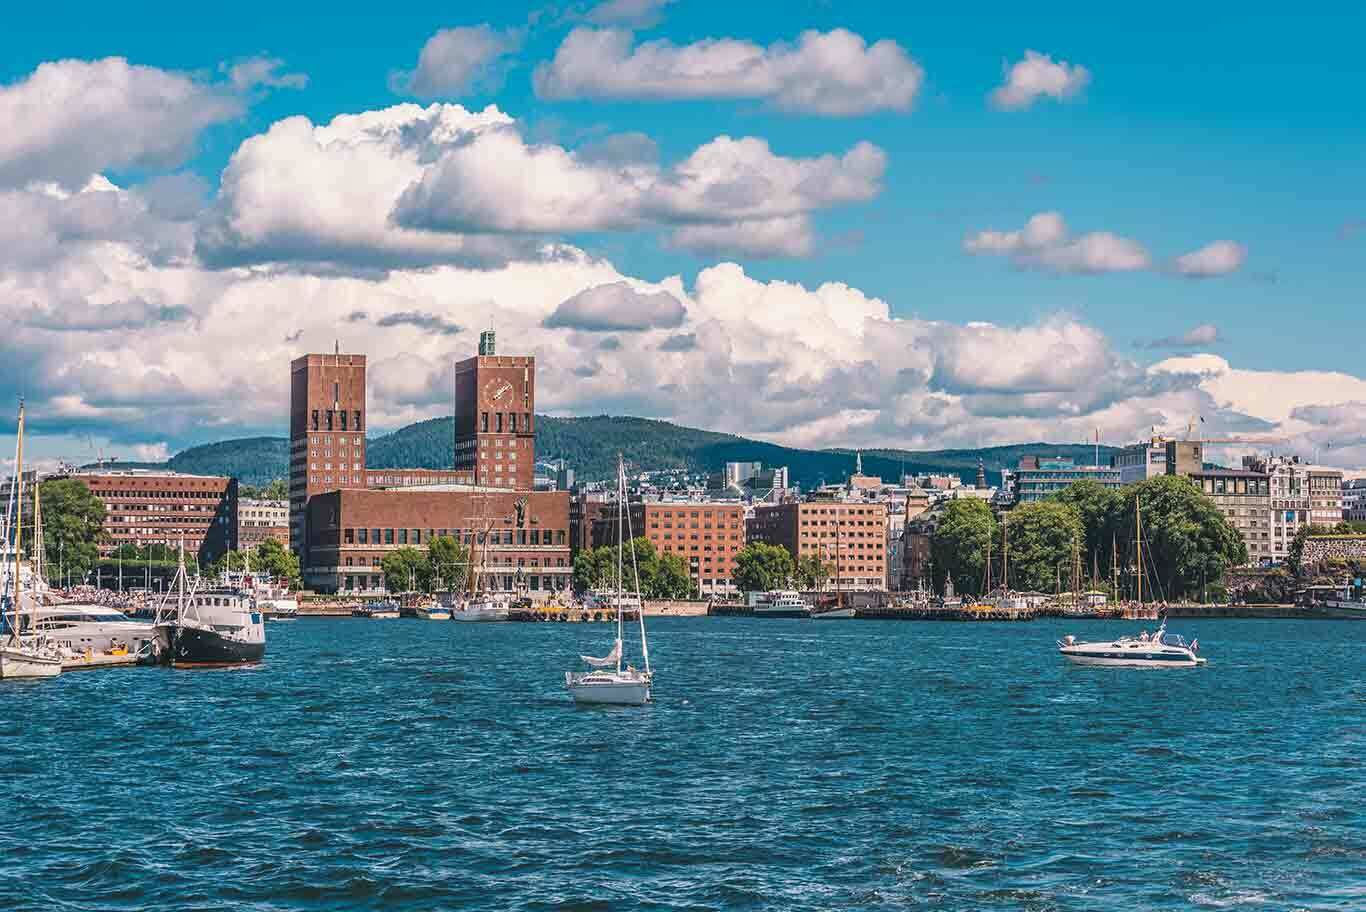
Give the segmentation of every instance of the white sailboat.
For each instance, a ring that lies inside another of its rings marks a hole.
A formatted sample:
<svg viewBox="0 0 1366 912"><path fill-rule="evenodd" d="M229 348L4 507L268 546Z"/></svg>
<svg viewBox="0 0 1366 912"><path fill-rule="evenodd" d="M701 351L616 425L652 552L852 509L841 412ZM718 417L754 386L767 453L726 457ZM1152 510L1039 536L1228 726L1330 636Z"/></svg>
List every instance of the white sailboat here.
<svg viewBox="0 0 1366 912"><path fill-rule="evenodd" d="M623 554L629 533L626 505L626 485L623 459L619 454L617 502L617 517L618 535L615 603L616 621L616 636L611 651L604 657L580 656L581 660L592 668L588 672L565 672L565 684L576 703L636 706L645 705L651 701L652 670L650 665L643 610L637 610L639 625L643 671L630 665L623 666L624 621L623 601L624 563ZM632 550L632 567L636 592L639 592L639 575Z"/></svg>
<svg viewBox="0 0 1366 912"><path fill-rule="evenodd" d="M20 546L22 539L22 497L23 463L24 409L21 399L18 418L15 483L12 487L10 508L14 517L12 542L14 552L11 618L8 635L0 646L0 679L39 678L54 677L62 673L62 652L39 633L24 634L24 613L22 607L26 599L21 587ZM34 534L35 572L41 565L41 554L43 546L39 502L39 488L35 483L34 492L35 529ZM26 596L34 607L42 585L40 575L36 571L33 578L33 592Z"/></svg>
<svg viewBox="0 0 1366 912"><path fill-rule="evenodd" d="M512 606L510 598L505 594L486 589L481 592L481 580L487 573L489 547L492 535L493 520L486 520L471 546L480 548L480 556L477 565L471 560L469 577L470 587L468 595L450 614L451 619L463 622L501 622L510 620ZM486 502L481 500L481 509Z"/></svg>

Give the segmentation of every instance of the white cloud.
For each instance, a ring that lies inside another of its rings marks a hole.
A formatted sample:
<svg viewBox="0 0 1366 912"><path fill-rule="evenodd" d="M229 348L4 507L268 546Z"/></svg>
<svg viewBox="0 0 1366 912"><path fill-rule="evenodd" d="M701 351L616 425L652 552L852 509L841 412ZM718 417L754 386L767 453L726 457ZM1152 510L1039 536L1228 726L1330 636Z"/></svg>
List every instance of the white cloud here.
<svg viewBox="0 0 1366 912"><path fill-rule="evenodd" d="M34 181L53 181L69 188L81 186L95 173L111 169L174 167L193 153L200 133L207 127L239 117L245 107L241 99L226 87L206 84L186 74L130 64L123 58L112 57L94 61L68 60L43 63L28 77L0 88L0 122L6 125L0 136L0 186L22 186Z"/></svg>
<svg viewBox="0 0 1366 912"><path fill-rule="evenodd" d="M810 219L804 214L742 221L725 224L700 224L686 225L675 230L669 236L669 244L674 247L705 255L740 255L758 258L775 257L801 258L810 256L815 248L815 238Z"/></svg>
<svg viewBox="0 0 1366 912"><path fill-rule="evenodd" d="M1222 240L1213 242L1199 249L1176 258L1174 263L1175 269L1181 275L1193 278L1204 278L1222 276L1237 271L1246 260L1246 247L1232 241Z"/></svg>
<svg viewBox="0 0 1366 912"><path fill-rule="evenodd" d="M588 288L562 302L544 322L545 327L577 329L588 331L635 331L659 328L672 328L681 325L686 314L683 304L667 291L643 292L622 281Z"/></svg>
<svg viewBox="0 0 1366 912"><path fill-rule="evenodd" d="M1107 232L1094 232L1075 237L1070 236L1062 216L1057 212L1043 212L1031 217L1022 230L1007 232L988 230L969 236L964 242L964 250L973 254L1009 256L1019 266L1032 267L1060 273L1089 274L1148 269L1152 260L1144 247L1135 241Z"/></svg>
<svg viewBox="0 0 1366 912"><path fill-rule="evenodd" d="M220 70L226 73L229 82L234 89L244 92L260 87L273 88L304 89L308 84L307 74L280 72L285 64L281 59L265 56L257 56L229 64L220 65Z"/></svg>
<svg viewBox="0 0 1366 912"><path fill-rule="evenodd" d="M1211 323L1197 325L1180 336L1171 336L1153 340L1140 346L1153 349L1190 348L1205 347L1215 345L1223 341L1223 335L1217 326Z"/></svg>
<svg viewBox="0 0 1366 912"><path fill-rule="evenodd" d="M586 13L585 18L596 25L621 25L636 28L650 27L658 23L665 7L675 0L605 0L593 7Z"/></svg>
<svg viewBox="0 0 1366 912"><path fill-rule="evenodd" d="M522 33L515 29L498 30L487 24L441 29L429 38L420 51L417 67L410 73L395 74L394 85L418 97L458 96L479 88L495 89L502 80L505 58L519 49L522 42Z"/></svg>
<svg viewBox="0 0 1366 912"><path fill-rule="evenodd" d="M735 38L707 39L679 47L664 39L633 45L633 34L623 30L576 28L564 39L552 60L537 67L534 77L537 94L544 98L721 99L762 99L785 111L814 115L845 116L888 110L903 111L911 109L924 81L924 70L896 42L882 39L869 46L861 36L841 28L825 33L805 30L794 45L780 42L766 47Z"/></svg>
<svg viewBox="0 0 1366 912"><path fill-rule="evenodd" d="M991 93L990 100L993 106L1003 110L1021 110L1030 107L1036 100L1045 97L1061 100L1069 100L1079 94L1090 81L1090 73L1085 67L1061 61L1056 62L1048 55L1027 49L1023 59L1004 68L1005 82Z"/></svg>

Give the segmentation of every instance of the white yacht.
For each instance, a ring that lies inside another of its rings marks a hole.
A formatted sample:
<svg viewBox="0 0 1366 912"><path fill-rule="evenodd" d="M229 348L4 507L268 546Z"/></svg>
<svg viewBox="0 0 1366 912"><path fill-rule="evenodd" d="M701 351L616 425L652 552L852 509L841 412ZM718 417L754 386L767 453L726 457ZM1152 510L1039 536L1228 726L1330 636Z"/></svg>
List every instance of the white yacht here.
<svg viewBox="0 0 1366 912"><path fill-rule="evenodd" d="M759 618L810 618L813 613L799 592L788 590L773 590L754 605L754 617Z"/></svg>
<svg viewBox="0 0 1366 912"><path fill-rule="evenodd" d="M107 653L119 648L125 648L133 655L152 648L156 638L152 622L133 619L114 608L95 604L68 603L39 606L33 612L36 631L45 635L52 644L75 653L82 653L88 650L98 653Z"/></svg>
<svg viewBox="0 0 1366 912"><path fill-rule="evenodd" d="M510 620L511 602L508 597L491 593L485 593L463 601L449 614L452 620L467 622L493 622Z"/></svg>
<svg viewBox="0 0 1366 912"><path fill-rule="evenodd" d="M444 621L451 620L452 614L450 609L434 601L433 601L417 605L414 609L414 617L423 620L437 620Z"/></svg>
<svg viewBox="0 0 1366 912"><path fill-rule="evenodd" d="M617 603L617 597L616 593L600 590L588 590L583 599L583 609L590 611L615 611ZM638 592L623 591L620 595L620 604L623 610L629 613L639 611L643 605L643 599Z"/></svg>
<svg viewBox="0 0 1366 912"><path fill-rule="evenodd" d="M1092 642L1080 642L1070 634L1057 642L1060 654L1075 664L1106 666L1149 667L1195 667L1206 663L1206 659L1198 655L1198 638L1188 644L1180 635L1167 633L1165 619L1156 632L1150 635L1145 631L1137 636L1126 636L1111 640Z"/></svg>
<svg viewBox="0 0 1366 912"><path fill-rule="evenodd" d="M611 650L605 658L581 655L580 659L590 667L591 671L565 672L565 686L577 704L641 706L651 702L652 671L650 665L643 610L639 610L638 595L636 615L639 623L641 654L644 666L643 671L630 664L623 665L624 622L625 610L623 543L631 539L626 511L626 489L624 461L619 454L617 480L617 506L616 589L614 604L616 619L616 636ZM635 591L640 592L638 571L632 560L632 568L635 579Z"/></svg>
<svg viewBox="0 0 1366 912"><path fill-rule="evenodd" d="M354 609L351 613L353 617L372 619L398 619L401 615L398 603L390 600L376 600Z"/></svg>

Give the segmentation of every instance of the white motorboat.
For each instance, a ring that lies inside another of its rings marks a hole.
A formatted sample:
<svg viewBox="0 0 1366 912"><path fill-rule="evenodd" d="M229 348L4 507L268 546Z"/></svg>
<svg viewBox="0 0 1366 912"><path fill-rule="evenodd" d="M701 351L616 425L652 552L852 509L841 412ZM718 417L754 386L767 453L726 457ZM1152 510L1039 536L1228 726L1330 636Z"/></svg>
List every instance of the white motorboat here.
<svg viewBox="0 0 1366 912"><path fill-rule="evenodd" d="M33 613L36 631L47 636L49 643L78 654L86 652L107 653L123 647L134 654L150 649L156 638L154 626L151 622L133 619L113 608L96 604L67 603L36 607Z"/></svg>
<svg viewBox="0 0 1366 912"><path fill-rule="evenodd" d="M38 485L34 485L34 562L29 579L33 591L25 593L22 586L25 577L22 572L19 547L22 539L23 455L24 425L24 403L20 400L16 436L15 484L11 488L11 496L5 518L4 537L7 555L10 550L9 543L13 543L13 576L0 583L0 588L6 593L10 614L3 641L0 645L0 679L26 679L56 677L62 673L62 651L46 640L46 636L33 629L32 611L37 606L42 585L42 541L41 510ZM4 620L4 605L0 603L0 620Z"/></svg>
<svg viewBox="0 0 1366 912"><path fill-rule="evenodd" d="M626 511L626 489L624 461L619 454L617 480L617 508L616 589L614 603L617 630L612 649L606 657L580 656L581 660L592 668L588 672L565 672L565 686L577 704L641 706L651 702L652 672L650 665L643 610L636 608L640 634L640 647L644 670L629 664L623 665L625 600L623 555L625 550L624 543L631 539ZM636 593L640 590L638 569L632 553L632 567Z"/></svg>
<svg viewBox="0 0 1366 912"><path fill-rule="evenodd" d="M810 616L815 620L825 620L854 619L856 616L856 608L847 607L836 607L822 611L815 611Z"/></svg>
<svg viewBox="0 0 1366 912"><path fill-rule="evenodd" d="M812 610L798 592L789 590L773 590L755 604L753 613L755 618L812 618Z"/></svg>
<svg viewBox="0 0 1366 912"><path fill-rule="evenodd" d="M423 620L444 621L451 620L452 614L451 610L435 602L424 603L417 605L414 609L414 616L419 619Z"/></svg>
<svg viewBox="0 0 1366 912"><path fill-rule="evenodd" d="M400 617L400 609L397 603L387 600L377 600L353 609L351 613L355 617L374 619L396 619Z"/></svg>
<svg viewBox="0 0 1366 912"><path fill-rule="evenodd" d="M1083 665L1139 667L1195 667L1206 663L1206 659L1198 655L1198 638L1187 644L1181 635L1167 633L1165 619L1156 632L1150 635L1145 631L1137 636L1126 636L1111 640L1083 643L1070 634L1057 642L1060 654L1073 663Z"/></svg>
<svg viewBox="0 0 1366 912"><path fill-rule="evenodd" d="M465 622L497 622L510 620L511 602L507 598L496 595L487 594L462 601L456 609L450 612L450 619Z"/></svg>
<svg viewBox="0 0 1366 912"><path fill-rule="evenodd" d="M588 611L614 611L617 604L617 593L601 590L589 590L585 595L583 601L583 608ZM620 595L620 604L623 610L629 614L640 610L643 605L643 599L638 592L623 591Z"/></svg>

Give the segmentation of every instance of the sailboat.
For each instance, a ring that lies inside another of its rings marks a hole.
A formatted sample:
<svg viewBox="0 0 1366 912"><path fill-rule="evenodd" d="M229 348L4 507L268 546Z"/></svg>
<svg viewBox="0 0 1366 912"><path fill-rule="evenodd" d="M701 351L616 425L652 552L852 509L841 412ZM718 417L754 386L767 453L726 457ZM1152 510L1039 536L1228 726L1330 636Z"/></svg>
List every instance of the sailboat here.
<svg viewBox="0 0 1366 912"><path fill-rule="evenodd" d="M62 671L62 656L60 650L39 633L24 634L24 613L21 609L25 599L21 584L20 544L22 540L22 506L24 407L21 399L18 419L15 483L11 490L13 515L13 594L10 601L11 615L7 636L0 646L0 679L47 678L58 676ZM34 535L35 570L40 566L43 543L39 507L39 487L35 482L34 491L35 530ZM33 591L26 596L35 607L42 585L36 572L32 581Z"/></svg>
<svg viewBox="0 0 1366 912"><path fill-rule="evenodd" d="M480 592L480 578L487 574L488 553L492 537L493 522L489 519L471 546L480 548L480 557L477 565L472 564L468 575L470 586L469 596L449 614L452 620L470 622L496 622L510 620L511 604L507 595L488 590Z"/></svg>
<svg viewBox="0 0 1366 912"><path fill-rule="evenodd" d="M652 678L644 620L644 610L637 611L640 633L641 652L644 665L643 671L627 664L623 669L624 618L623 605L623 553L626 546L626 486L624 462L619 453L617 480L617 521L618 533L615 590L616 636L611 651L604 658L580 655L581 661L592 667L590 672L565 672L565 684L576 703L639 706L650 702ZM637 593L639 589L639 576L632 550L632 567Z"/></svg>
<svg viewBox="0 0 1366 912"><path fill-rule="evenodd" d="M842 600L842 593L840 571L840 525L837 519L835 531L835 576L836 598L834 607L814 612L810 616L816 620L829 620L854 619L856 615L855 607L844 607Z"/></svg>

